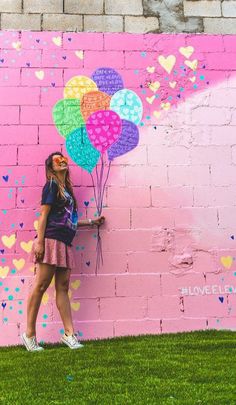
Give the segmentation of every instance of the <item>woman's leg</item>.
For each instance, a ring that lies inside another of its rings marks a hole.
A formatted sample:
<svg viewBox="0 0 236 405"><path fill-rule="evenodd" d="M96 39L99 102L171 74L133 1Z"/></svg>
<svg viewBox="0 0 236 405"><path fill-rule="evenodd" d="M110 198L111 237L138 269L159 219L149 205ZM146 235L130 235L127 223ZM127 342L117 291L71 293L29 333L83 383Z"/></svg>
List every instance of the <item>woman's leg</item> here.
<svg viewBox="0 0 236 405"><path fill-rule="evenodd" d="M56 267L51 265L42 263L38 263L37 265L38 270L36 274L36 278L33 290L28 298L27 305L27 328L26 333L27 337L36 336L36 321L39 309L43 294L47 289L50 284L52 279L55 272Z"/></svg>
<svg viewBox="0 0 236 405"><path fill-rule="evenodd" d="M65 332L68 336L74 333L73 323L72 320L71 307L69 298L68 293L69 289L70 275L71 270L66 268L57 267L55 275L56 302L57 307L59 311L64 327Z"/></svg>

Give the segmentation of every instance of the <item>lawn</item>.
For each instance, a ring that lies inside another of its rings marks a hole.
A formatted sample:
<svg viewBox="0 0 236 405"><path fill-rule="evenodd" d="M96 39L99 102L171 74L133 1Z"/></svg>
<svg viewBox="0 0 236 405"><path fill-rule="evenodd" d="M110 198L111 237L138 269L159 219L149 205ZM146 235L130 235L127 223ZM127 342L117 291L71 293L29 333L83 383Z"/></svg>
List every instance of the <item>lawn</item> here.
<svg viewBox="0 0 236 405"><path fill-rule="evenodd" d="M0 405L37 404L45 405L52 404L97 404L101 405L120 404L198 404L230 405L236 404L236 333L228 330L207 330L173 334L153 335L145 335L134 337L123 337L111 339L85 341L82 349L72 350L64 344L44 344L45 350L41 352L28 352L23 345L0 348Z"/></svg>

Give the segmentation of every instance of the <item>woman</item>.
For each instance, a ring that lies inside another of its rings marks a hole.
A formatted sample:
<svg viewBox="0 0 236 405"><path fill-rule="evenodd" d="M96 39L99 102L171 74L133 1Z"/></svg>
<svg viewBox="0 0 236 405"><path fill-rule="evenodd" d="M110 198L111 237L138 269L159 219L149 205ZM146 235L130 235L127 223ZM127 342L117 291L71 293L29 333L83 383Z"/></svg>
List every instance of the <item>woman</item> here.
<svg viewBox="0 0 236 405"><path fill-rule="evenodd" d="M42 297L50 284L55 273L56 304L60 314L64 327L65 333L60 339L72 349L83 347L83 345L78 341L73 327L70 303L68 295L70 276L70 271L75 265L72 249L72 242L78 226L84 226L101 225L105 219L102 215L95 220L89 219L78 221L77 203L73 191L68 164L68 159L63 156L61 152L54 152L48 156L45 162L46 176L47 181L43 188L41 202L41 210L38 224L37 235L35 238L29 260L35 264L35 272L38 267L34 288L28 299L27 306L27 330L21 336L22 341L28 351L36 351L43 350L43 347L39 346L36 339L36 320Z"/></svg>

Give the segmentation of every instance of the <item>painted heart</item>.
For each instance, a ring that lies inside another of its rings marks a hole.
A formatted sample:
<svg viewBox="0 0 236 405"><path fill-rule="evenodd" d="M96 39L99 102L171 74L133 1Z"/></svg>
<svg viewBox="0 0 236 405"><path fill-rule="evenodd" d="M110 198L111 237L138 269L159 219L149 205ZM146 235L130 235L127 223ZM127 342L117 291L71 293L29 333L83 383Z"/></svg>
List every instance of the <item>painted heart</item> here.
<svg viewBox="0 0 236 405"><path fill-rule="evenodd" d="M42 301L41 301L43 305L46 305L48 302L49 298L49 294L46 292L45 292L42 297Z"/></svg>
<svg viewBox="0 0 236 405"><path fill-rule="evenodd" d="M16 41L18 42L13 42L12 45L12 47L18 51L21 49L22 45L20 41Z"/></svg>
<svg viewBox="0 0 236 405"><path fill-rule="evenodd" d="M193 84L196 80L196 77L194 76L195 77L190 77L189 79Z"/></svg>
<svg viewBox="0 0 236 405"><path fill-rule="evenodd" d="M5 251L4 249L0 249L0 251L3 255Z"/></svg>
<svg viewBox="0 0 236 405"><path fill-rule="evenodd" d="M24 285L25 280L26 279L21 279L21 281ZM34 267L33 268L34 270Z"/></svg>
<svg viewBox="0 0 236 405"><path fill-rule="evenodd" d="M87 208L89 204L89 201L84 201L84 204Z"/></svg>
<svg viewBox="0 0 236 405"><path fill-rule="evenodd" d="M33 226L34 224L34 228L37 232L38 226L38 220L35 220Z"/></svg>
<svg viewBox="0 0 236 405"><path fill-rule="evenodd" d="M159 118L161 115L161 111L153 111L153 115L157 118Z"/></svg>
<svg viewBox="0 0 236 405"><path fill-rule="evenodd" d="M186 60L184 62L190 69L195 70L197 69L198 64L198 60L196 59L192 61Z"/></svg>
<svg viewBox="0 0 236 405"><path fill-rule="evenodd" d="M71 305L72 309L76 311L78 311L80 307L80 302L72 302Z"/></svg>
<svg viewBox="0 0 236 405"><path fill-rule="evenodd" d="M194 48L192 46L189 46L185 47L180 47L179 50L180 53L187 58L189 58L192 54L194 52Z"/></svg>
<svg viewBox="0 0 236 405"><path fill-rule="evenodd" d="M22 223L21 223L19 225L22 229L24 224Z"/></svg>
<svg viewBox="0 0 236 405"><path fill-rule="evenodd" d="M80 59L83 60L84 58L84 52L81 50L77 51L75 51L75 55Z"/></svg>
<svg viewBox="0 0 236 405"><path fill-rule="evenodd" d="M161 103L161 108L162 108L167 111L170 109L171 105L168 101L167 103Z"/></svg>
<svg viewBox="0 0 236 405"><path fill-rule="evenodd" d="M7 275L9 271L9 267L7 266L3 266L5 267L0 266L0 278L6 278Z"/></svg>
<svg viewBox="0 0 236 405"><path fill-rule="evenodd" d="M6 182L8 182L9 176L7 174L6 176L2 176L3 180Z"/></svg>
<svg viewBox="0 0 236 405"><path fill-rule="evenodd" d="M149 72L147 73L154 73L155 71L155 67L153 66L149 66L145 69Z"/></svg>
<svg viewBox="0 0 236 405"><path fill-rule="evenodd" d="M7 303L2 303L3 310L6 306L7 304Z"/></svg>
<svg viewBox="0 0 236 405"><path fill-rule="evenodd" d="M150 97L146 97L147 102L150 104L152 104L155 99L155 95L154 95Z"/></svg>
<svg viewBox="0 0 236 405"><path fill-rule="evenodd" d="M221 303L223 303L224 299L224 297L222 296L220 297L218 297Z"/></svg>
<svg viewBox="0 0 236 405"><path fill-rule="evenodd" d="M17 235L13 234L9 236L7 236L5 235L1 237L1 239L4 245L5 246L9 248L10 248L15 244L16 240L16 236Z"/></svg>
<svg viewBox="0 0 236 405"><path fill-rule="evenodd" d="M28 253L31 252L33 244L33 241L31 240L27 242L21 241L20 244L21 248L26 252Z"/></svg>
<svg viewBox="0 0 236 405"><path fill-rule="evenodd" d="M26 64L27 67L30 67L30 63L28 61Z"/></svg>
<svg viewBox="0 0 236 405"><path fill-rule="evenodd" d="M170 74L176 62L176 57L174 55L170 55L167 57L166 58L162 55L161 54L158 58L158 61L160 65L164 68L164 70Z"/></svg>
<svg viewBox="0 0 236 405"><path fill-rule="evenodd" d="M53 37L52 39L53 43L57 46L61 46L62 45L62 41L61 37L57 36L59 37Z"/></svg>
<svg viewBox="0 0 236 405"><path fill-rule="evenodd" d="M233 260L232 256L222 256L220 259L220 260L224 267L229 269L232 266Z"/></svg>
<svg viewBox="0 0 236 405"><path fill-rule="evenodd" d="M20 270L24 267L25 263L25 259L21 258L22 259L13 259L12 261L17 270Z"/></svg>
<svg viewBox="0 0 236 405"><path fill-rule="evenodd" d="M81 283L80 280L75 280L75 281L71 283L71 287L75 290L76 290L80 287Z"/></svg>
<svg viewBox="0 0 236 405"><path fill-rule="evenodd" d="M86 261L86 265L89 266L90 266L90 261Z"/></svg>
<svg viewBox="0 0 236 405"><path fill-rule="evenodd" d="M176 87L177 82L175 81L171 82L169 82L169 85L172 89Z"/></svg>
<svg viewBox="0 0 236 405"><path fill-rule="evenodd" d="M156 92L159 88L160 86L160 82L158 81L156 81L149 84L149 86L150 90L154 92L155 94Z"/></svg>
<svg viewBox="0 0 236 405"><path fill-rule="evenodd" d="M43 80L44 78L45 73L44 72L43 70L39 70L41 71L37 71L36 70L35 75L39 80Z"/></svg>

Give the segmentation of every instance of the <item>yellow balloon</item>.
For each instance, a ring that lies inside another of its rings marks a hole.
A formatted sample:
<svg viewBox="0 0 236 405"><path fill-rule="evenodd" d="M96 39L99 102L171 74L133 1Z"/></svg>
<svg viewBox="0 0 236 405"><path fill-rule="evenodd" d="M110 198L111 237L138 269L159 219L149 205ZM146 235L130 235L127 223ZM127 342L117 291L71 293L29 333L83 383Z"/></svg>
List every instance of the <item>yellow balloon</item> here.
<svg viewBox="0 0 236 405"><path fill-rule="evenodd" d="M64 98L70 98L74 99L75 98L80 99L84 96L83 95L89 92L98 90L96 83L91 79L89 77L83 76L74 76L67 82L64 91Z"/></svg>

